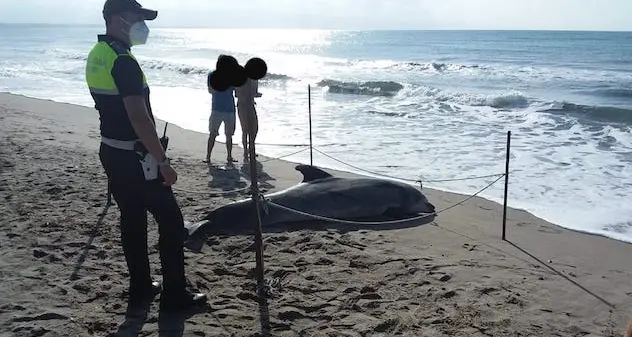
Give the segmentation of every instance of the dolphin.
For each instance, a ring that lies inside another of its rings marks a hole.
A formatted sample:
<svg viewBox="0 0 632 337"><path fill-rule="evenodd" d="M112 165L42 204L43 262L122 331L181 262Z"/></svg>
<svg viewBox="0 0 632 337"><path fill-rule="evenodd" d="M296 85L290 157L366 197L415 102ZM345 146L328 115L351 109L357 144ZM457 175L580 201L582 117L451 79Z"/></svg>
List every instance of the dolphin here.
<svg viewBox="0 0 632 337"><path fill-rule="evenodd" d="M301 164L296 166L296 170L302 173L303 180L298 184L283 190L265 195L265 200L298 211L323 217L350 221L385 216L404 218L422 215L433 220L435 216L435 208L421 191L414 186L396 181L368 177L350 178L336 177L315 166ZM195 238L200 239L213 230L253 229L258 218L251 197L222 206L209 212L198 222L185 224L187 240ZM282 223L298 223L317 220L310 216L279 208L265 203L261 212L262 228Z"/></svg>

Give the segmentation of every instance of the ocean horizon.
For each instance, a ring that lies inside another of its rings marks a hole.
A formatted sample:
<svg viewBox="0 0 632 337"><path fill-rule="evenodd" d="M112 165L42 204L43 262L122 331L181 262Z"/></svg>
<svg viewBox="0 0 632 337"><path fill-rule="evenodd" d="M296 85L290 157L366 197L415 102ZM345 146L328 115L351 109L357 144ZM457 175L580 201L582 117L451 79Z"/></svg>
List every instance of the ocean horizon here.
<svg viewBox="0 0 632 337"><path fill-rule="evenodd" d="M367 30L160 28L152 26L148 44L132 49L146 73L152 93L152 107L156 117L189 130L207 133L210 99L206 89L206 76L221 53L234 55L242 64L255 55L267 61L270 73L259 83L263 97L257 100L260 123L258 142L265 144L308 144L308 84L311 88L313 139L315 148L353 166L384 175L424 181L424 187L472 195L496 178L444 181L466 177L504 173L506 131L512 131L511 173L509 183L509 206L528 211L559 226L632 243L632 175L632 32L544 30ZM0 24L0 91L92 107L93 103L84 83L84 62L104 25ZM314 151L314 165L365 174L360 171ZM276 158L298 150L296 146L258 145L258 153ZM503 179L479 195L502 204ZM309 150L283 159L309 164ZM241 135L239 129L232 140L238 145Z"/></svg>
<svg viewBox="0 0 632 337"><path fill-rule="evenodd" d="M595 29L591 30L579 29L460 29L438 28L420 28L416 29L406 28L402 28L398 29L394 28L358 29L340 28L298 28L276 27L227 27L197 26L193 25L189 26L183 25L174 26L161 24L156 22L152 22L150 29L194 29L217 30L293 30L300 31L304 30L311 31L329 31L352 32L372 31L375 32L461 32L465 33L488 32L536 32L534 33L561 32L590 33L632 33L632 30L605 30ZM78 23L74 24L60 23L30 22L0 22L0 26L24 26L39 27L37 26L76 28L81 27L88 27L104 29L104 23Z"/></svg>

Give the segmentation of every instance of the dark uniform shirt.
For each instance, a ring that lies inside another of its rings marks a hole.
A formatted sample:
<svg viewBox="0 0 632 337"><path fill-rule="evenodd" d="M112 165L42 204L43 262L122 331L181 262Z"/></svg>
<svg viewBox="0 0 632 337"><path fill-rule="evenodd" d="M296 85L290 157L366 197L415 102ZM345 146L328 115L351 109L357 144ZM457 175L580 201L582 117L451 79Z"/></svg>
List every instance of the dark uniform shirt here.
<svg viewBox="0 0 632 337"><path fill-rule="evenodd" d="M114 63L111 73L120 95L108 95L93 93L91 94L95 102L95 108L99 111L101 135L109 138L121 140L131 140L138 139L129 119L123 100L124 97L134 95L144 96L149 115L152 121L154 121L149 99L150 93L149 87L144 85L143 74L139 64L132 56L128 55L130 48L126 43L109 35L99 35L97 40L107 42L114 51L119 55Z"/></svg>

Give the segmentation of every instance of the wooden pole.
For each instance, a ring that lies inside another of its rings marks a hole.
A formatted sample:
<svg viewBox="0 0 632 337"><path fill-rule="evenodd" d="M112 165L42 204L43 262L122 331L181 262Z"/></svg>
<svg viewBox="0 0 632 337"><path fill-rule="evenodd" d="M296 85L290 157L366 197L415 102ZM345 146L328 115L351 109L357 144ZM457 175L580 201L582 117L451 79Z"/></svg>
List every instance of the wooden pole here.
<svg viewBox="0 0 632 337"><path fill-rule="evenodd" d="M256 153L254 137L254 128L250 126L254 125L254 112L251 111L247 117L247 126L248 138L250 175L252 199L256 216L255 231L256 268L255 271L258 285L257 289L261 289L264 281L264 272L263 249L261 218L259 194L257 176L258 176L257 172Z"/></svg>
<svg viewBox="0 0 632 337"><path fill-rule="evenodd" d="M313 154L312 133L312 123L311 102L311 85L308 84L308 103L309 123L309 132L310 152L310 165L313 166Z"/></svg>
<svg viewBox="0 0 632 337"><path fill-rule="evenodd" d="M510 155L511 131L507 132L506 152L505 175L504 197L503 210L502 233L502 240L505 241L506 239L506 228L507 210L508 188L509 169Z"/></svg>

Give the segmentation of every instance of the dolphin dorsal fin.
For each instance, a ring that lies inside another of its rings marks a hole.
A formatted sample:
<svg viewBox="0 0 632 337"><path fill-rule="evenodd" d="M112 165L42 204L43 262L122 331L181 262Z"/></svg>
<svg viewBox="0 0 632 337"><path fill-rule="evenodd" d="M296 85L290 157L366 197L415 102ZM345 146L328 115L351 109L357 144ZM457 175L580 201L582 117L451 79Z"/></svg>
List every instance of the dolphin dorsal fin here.
<svg viewBox="0 0 632 337"><path fill-rule="evenodd" d="M332 177L332 175L314 166L306 165L298 165L294 168L303 174L303 182L307 182L315 180L320 179L331 177Z"/></svg>

